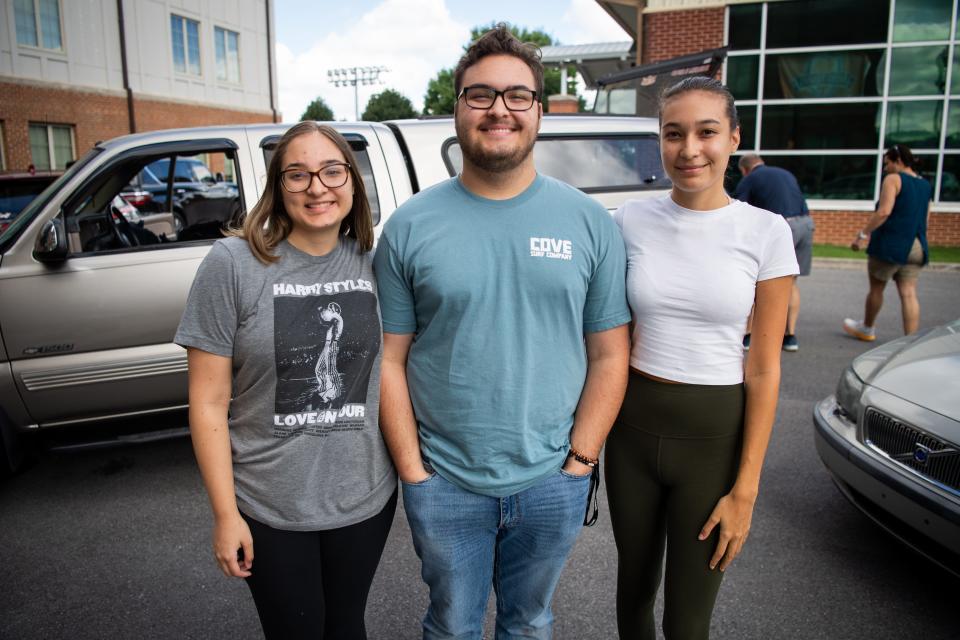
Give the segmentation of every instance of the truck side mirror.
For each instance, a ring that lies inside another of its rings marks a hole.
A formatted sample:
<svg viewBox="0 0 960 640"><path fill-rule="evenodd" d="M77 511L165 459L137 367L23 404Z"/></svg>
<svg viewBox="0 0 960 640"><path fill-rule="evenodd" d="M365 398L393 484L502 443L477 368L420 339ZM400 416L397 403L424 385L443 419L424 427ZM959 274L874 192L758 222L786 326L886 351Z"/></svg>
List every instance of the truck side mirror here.
<svg viewBox="0 0 960 640"><path fill-rule="evenodd" d="M68 253L67 239L63 222L59 216L46 222L37 237L33 253L33 257L40 262L47 263L56 263L64 261L67 257Z"/></svg>

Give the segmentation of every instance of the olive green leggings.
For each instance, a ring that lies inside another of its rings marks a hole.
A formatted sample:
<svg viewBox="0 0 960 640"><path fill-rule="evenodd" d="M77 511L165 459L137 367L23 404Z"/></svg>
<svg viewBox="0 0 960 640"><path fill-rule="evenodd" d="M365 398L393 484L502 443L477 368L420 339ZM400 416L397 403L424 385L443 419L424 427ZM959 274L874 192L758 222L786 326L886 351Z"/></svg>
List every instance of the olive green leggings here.
<svg viewBox="0 0 960 640"><path fill-rule="evenodd" d="M655 640L654 604L662 575L664 549L666 553L663 630L667 640L708 639L711 614L722 578L720 569L710 570L708 564L718 542L719 526L702 542L697 536L719 499L730 490L735 479L740 455L744 399L744 385L682 385L657 382L632 372L623 407L607 441L605 458L607 489L612 525L618 551L617 618L621 640Z"/></svg>

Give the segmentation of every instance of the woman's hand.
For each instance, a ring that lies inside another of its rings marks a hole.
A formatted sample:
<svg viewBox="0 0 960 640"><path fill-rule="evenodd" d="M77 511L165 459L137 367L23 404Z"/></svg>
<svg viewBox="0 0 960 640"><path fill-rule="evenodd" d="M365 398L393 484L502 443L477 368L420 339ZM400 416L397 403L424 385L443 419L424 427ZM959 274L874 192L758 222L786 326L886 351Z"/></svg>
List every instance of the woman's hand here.
<svg viewBox="0 0 960 640"><path fill-rule="evenodd" d="M720 571L724 571L740 552L747 538L752 520L752 513L756 496L749 496L731 492L720 499L698 536L701 541L706 539L719 523L720 528L718 545L709 563L710 570L717 568L718 562Z"/></svg>
<svg viewBox="0 0 960 640"><path fill-rule="evenodd" d="M252 535L248 526L239 513L235 513L223 519L219 518L215 520L213 532L213 547L216 560L223 573L229 577L250 577L254 556ZM242 560L238 558L238 550L242 550Z"/></svg>

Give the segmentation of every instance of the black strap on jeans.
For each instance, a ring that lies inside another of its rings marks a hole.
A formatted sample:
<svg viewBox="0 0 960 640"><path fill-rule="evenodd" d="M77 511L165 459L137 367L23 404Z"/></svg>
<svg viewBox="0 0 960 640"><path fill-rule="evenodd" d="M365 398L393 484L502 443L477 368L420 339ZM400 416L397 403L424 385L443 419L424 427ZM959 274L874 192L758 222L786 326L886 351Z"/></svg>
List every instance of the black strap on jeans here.
<svg viewBox="0 0 960 640"><path fill-rule="evenodd" d="M587 527L591 527L596 524L598 517L598 491L600 483L600 466L599 462L592 468L589 484L587 505L583 525ZM593 503L593 512L591 516L591 503Z"/></svg>

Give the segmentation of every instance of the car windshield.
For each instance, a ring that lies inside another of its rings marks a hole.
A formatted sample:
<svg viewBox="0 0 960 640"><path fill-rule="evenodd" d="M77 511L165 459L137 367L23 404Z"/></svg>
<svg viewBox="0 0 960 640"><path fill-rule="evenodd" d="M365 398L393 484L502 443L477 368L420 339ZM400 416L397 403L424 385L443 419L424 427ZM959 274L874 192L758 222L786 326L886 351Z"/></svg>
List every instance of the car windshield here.
<svg viewBox="0 0 960 640"><path fill-rule="evenodd" d="M214 182L213 175L204 163L194 158L177 158L175 167L174 182ZM170 158L164 158L150 163L145 169L151 172L156 179L165 183L169 177L170 165Z"/></svg>
<svg viewBox="0 0 960 640"><path fill-rule="evenodd" d="M19 233L50 200L58 190L103 150L95 147L78 160L58 178L39 194L4 228L0 232L0 253L5 252L13 240Z"/></svg>

